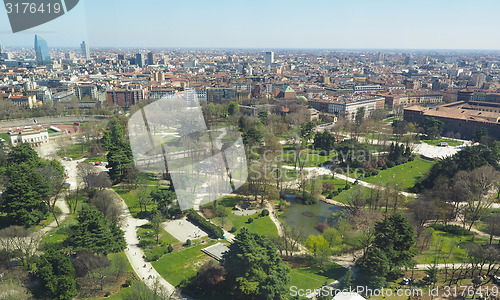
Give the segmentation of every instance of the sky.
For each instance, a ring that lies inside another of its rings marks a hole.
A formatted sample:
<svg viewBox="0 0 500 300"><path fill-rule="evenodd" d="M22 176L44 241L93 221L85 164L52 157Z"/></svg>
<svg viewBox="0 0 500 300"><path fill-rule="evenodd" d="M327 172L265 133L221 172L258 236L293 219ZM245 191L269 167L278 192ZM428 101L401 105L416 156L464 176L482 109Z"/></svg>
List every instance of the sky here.
<svg viewBox="0 0 500 300"><path fill-rule="evenodd" d="M75 8L53 21L25 31L13 34L10 27L5 8L0 8L0 42L5 47L32 47L35 33L43 36L51 48L64 47L78 48L82 40L86 40L90 47L129 48L176 48L180 47L195 48L246 48L269 49L297 48L348 49L487 49L500 50L500 17L500 0L420 0L416 1L400 0L301 0L225 0L221 1L193 0L81 0Z"/></svg>

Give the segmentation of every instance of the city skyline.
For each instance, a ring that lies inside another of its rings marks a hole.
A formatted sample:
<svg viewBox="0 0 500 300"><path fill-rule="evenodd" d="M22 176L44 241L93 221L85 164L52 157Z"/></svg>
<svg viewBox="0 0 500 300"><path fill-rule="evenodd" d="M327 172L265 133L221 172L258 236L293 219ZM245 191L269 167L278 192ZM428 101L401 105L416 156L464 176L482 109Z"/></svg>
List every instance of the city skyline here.
<svg viewBox="0 0 500 300"><path fill-rule="evenodd" d="M224 1L209 3L194 1L187 3L171 3L167 2L141 3L139 8L137 2L109 0L104 3L93 0L86 0L62 17L33 29L15 34L11 34L5 10L0 15L0 37L6 47L26 47L30 45L29 36L42 33L53 48L78 45L84 39L91 47L104 48L115 47L184 48L285 49L460 49L495 50L500 49L500 42L491 37L491 32L500 27L500 21L494 14L500 7L497 1L485 0L473 3L469 1L443 1L438 3L426 0L413 3L387 0L374 3L362 0L346 3L315 1L306 6L296 1L287 2L279 1L269 2L255 1L250 5L237 4Z"/></svg>

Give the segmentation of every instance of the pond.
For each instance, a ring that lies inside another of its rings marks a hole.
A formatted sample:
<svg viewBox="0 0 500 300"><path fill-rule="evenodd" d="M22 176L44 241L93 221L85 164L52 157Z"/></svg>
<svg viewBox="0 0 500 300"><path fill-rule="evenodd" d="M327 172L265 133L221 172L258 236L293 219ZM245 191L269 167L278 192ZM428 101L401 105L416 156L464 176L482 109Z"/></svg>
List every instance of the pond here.
<svg viewBox="0 0 500 300"><path fill-rule="evenodd" d="M300 198L290 194L285 196L286 201L287 201L291 204L285 208L285 212L282 216L286 224L295 229L303 231L305 237L312 235L317 235L321 233L317 228L320 223L324 223L331 227L336 225L340 213L344 211L344 208L320 201L316 204L312 205L305 205Z"/></svg>

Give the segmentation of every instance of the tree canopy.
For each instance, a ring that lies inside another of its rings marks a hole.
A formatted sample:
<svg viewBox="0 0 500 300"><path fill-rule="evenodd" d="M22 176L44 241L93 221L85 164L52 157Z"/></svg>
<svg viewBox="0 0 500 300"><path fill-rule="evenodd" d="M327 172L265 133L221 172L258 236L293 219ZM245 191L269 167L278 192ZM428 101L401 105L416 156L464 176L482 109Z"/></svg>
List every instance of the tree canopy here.
<svg viewBox="0 0 500 300"><path fill-rule="evenodd" d="M242 228L235 241L229 247L230 250L223 255L223 264L228 274L228 278L231 282L230 286L233 286L233 294L238 299L285 299L287 292L287 284L289 280L289 269L288 265L284 263L278 254L276 248L268 238L254 233L250 233L246 228Z"/></svg>
<svg viewBox="0 0 500 300"><path fill-rule="evenodd" d="M122 251L126 245L123 231L115 224L111 224L102 213L93 207L89 206L84 206L80 212L77 218L78 223L72 227L72 233L65 242L70 246L73 246L75 251L87 251L101 253L114 253Z"/></svg>

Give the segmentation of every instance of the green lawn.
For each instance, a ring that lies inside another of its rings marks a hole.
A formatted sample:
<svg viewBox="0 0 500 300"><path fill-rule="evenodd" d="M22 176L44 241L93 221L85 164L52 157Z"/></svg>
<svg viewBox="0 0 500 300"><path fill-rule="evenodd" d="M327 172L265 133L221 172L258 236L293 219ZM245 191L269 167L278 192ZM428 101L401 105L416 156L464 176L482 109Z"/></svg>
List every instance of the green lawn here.
<svg viewBox="0 0 500 300"><path fill-rule="evenodd" d="M256 213L252 215L246 216L241 216L235 215L230 207L226 207L226 211L228 216L224 219L224 229L229 230L234 226L238 230L232 234L236 235L242 227L246 227L250 231L262 235L274 236L278 236L278 232L276 226L272 221L269 216L259 218L260 210ZM222 226L220 217L215 217L210 220L217 225ZM247 222L250 217L254 220L251 224Z"/></svg>
<svg viewBox="0 0 500 300"><path fill-rule="evenodd" d="M0 138L3 139L8 143L9 141L9 137L8 133L0 133Z"/></svg>
<svg viewBox="0 0 500 300"><path fill-rule="evenodd" d="M378 175L364 178L362 180L366 182L371 183L382 186L389 182L392 182L398 185L401 189L405 190L409 188L414 186L418 179L426 174L434 164L434 162L425 160L420 158L416 158L415 160L404 164L399 165L389 169L381 171Z"/></svg>
<svg viewBox="0 0 500 300"><path fill-rule="evenodd" d="M304 167L314 167L324 163L331 160L331 157L327 155L323 156L324 155L318 155L319 151L309 150L308 149L307 154L303 153L301 156L301 160L305 160ZM283 159L284 165L293 166L294 166L294 161L295 159L294 154L294 150L287 148L289 149L284 151Z"/></svg>
<svg viewBox="0 0 500 300"><path fill-rule="evenodd" d="M336 264L333 263L321 269L318 268L306 267L292 269L290 273L290 278L289 287L295 286L299 289L315 289L319 288L325 284L325 283L329 284L335 280L339 279L345 274L346 269Z"/></svg>
<svg viewBox="0 0 500 300"><path fill-rule="evenodd" d="M140 188L133 190L129 191L127 187L124 191L122 186L116 186L112 188L123 198L129 209L131 214L134 218L138 218L145 217L141 212L138 200L137 198L138 194L141 190ZM145 186L145 191L148 197L149 197L150 192L157 188L154 186ZM147 208L149 212L153 207L157 205L152 203Z"/></svg>
<svg viewBox="0 0 500 300"><path fill-rule="evenodd" d="M61 243L67 238L70 233L70 227L73 225L77 224L76 216L77 215L74 214L70 215L61 223L59 227L57 227L50 231L45 234L42 239L43 243L57 243L55 244Z"/></svg>
<svg viewBox="0 0 500 300"><path fill-rule="evenodd" d="M416 256L415 259L418 264L428 264L433 263L436 256L436 250L440 249L441 253L437 262L438 263L459 263L466 262L467 258L467 254L465 249L467 244L474 243L487 243L488 238L476 236L464 236L456 235L436 230L434 233L433 240L430 244L429 248Z"/></svg>
<svg viewBox="0 0 500 300"><path fill-rule="evenodd" d="M137 233L138 236L141 236L141 239L150 239L156 241L156 236L153 231L150 223L148 223L138 228ZM172 244L176 244L180 242L176 239L170 234L162 228L160 230L159 238L159 242L166 244L164 245Z"/></svg>
<svg viewBox="0 0 500 300"><path fill-rule="evenodd" d="M165 255L157 261L152 263L154 267L164 279L175 286L179 284L184 279L196 275L197 272L202 265L212 259L200 250L216 243L218 241L207 240L206 243L183 248L174 251Z"/></svg>
<svg viewBox="0 0 500 300"><path fill-rule="evenodd" d="M444 142L448 143L449 146L454 147L459 146L463 144L464 143L459 141L443 138L439 138L441 139L429 140L421 140L424 142L430 145L437 146L440 142Z"/></svg>

